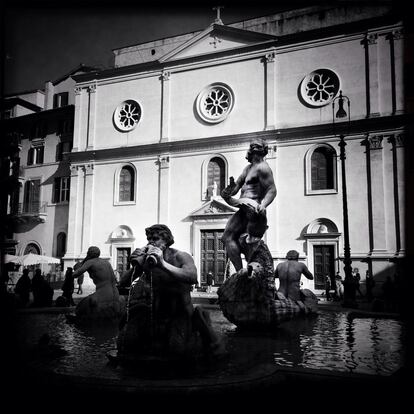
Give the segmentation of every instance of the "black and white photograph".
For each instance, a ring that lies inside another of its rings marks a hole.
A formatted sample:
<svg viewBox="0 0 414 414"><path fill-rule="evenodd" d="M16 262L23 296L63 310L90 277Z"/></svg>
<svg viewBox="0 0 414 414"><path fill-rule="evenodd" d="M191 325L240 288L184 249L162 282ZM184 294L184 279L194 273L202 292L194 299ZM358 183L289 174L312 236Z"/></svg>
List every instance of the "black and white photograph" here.
<svg viewBox="0 0 414 414"><path fill-rule="evenodd" d="M409 399L406 389L410 371L412 293L410 263L413 258L413 228L414 35L407 3L381 0L217 2L56 1L5 1L1 6L1 218L0 247L2 404L32 410L129 409L163 406L193 411L261 409L328 412L342 407L399 410Z"/></svg>

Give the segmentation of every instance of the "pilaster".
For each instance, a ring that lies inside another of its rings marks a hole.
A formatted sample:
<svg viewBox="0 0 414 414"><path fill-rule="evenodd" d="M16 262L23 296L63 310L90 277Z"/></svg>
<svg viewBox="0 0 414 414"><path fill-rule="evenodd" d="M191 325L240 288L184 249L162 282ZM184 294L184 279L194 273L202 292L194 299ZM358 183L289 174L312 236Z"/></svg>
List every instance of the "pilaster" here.
<svg viewBox="0 0 414 414"><path fill-rule="evenodd" d="M82 112L82 88L78 87L74 87L75 97L75 105L74 118L73 141L73 147L72 152L76 152L81 150L80 145L81 140Z"/></svg>
<svg viewBox="0 0 414 414"><path fill-rule="evenodd" d="M404 141L405 137L404 133L397 133L389 136L388 141L392 144L393 162L393 185L394 197L395 219L396 254L399 255L403 254L405 250L405 231L404 233L405 225L405 181L404 177L405 173Z"/></svg>
<svg viewBox="0 0 414 414"><path fill-rule="evenodd" d="M161 142L165 142L169 140L170 113L170 79L171 73L167 71L163 71L160 78L162 83L161 93L162 95L161 99L162 105L161 130Z"/></svg>
<svg viewBox="0 0 414 414"><path fill-rule="evenodd" d="M83 184L81 180L80 170L80 166L76 165L72 165L70 168L71 173L70 186L70 193L68 225L67 248L65 256L65 261L67 257L69 259L76 257L80 252L80 234L82 230L80 226L83 201L82 195L83 191Z"/></svg>
<svg viewBox="0 0 414 414"><path fill-rule="evenodd" d="M87 141L87 150L90 150L94 148L95 141L96 121L97 94L97 90L96 83L92 85L88 86L87 90L88 92L88 98L89 102L88 107L88 120Z"/></svg>
<svg viewBox="0 0 414 414"><path fill-rule="evenodd" d="M272 130L276 128L276 52L272 52L265 55L265 78L266 86L265 90L266 96L266 121L265 130Z"/></svg>
<svg viewBox="0 0 414 414"><path fill-rule="evenodd" d="M158 167L158 185L158 212L157 217L158 223L169 223L169 202L170 180L170 159L169 155L159 155L156 164Z"/></svg>
<svg viewBox="0 0 414 414"><path fill-rule="evenodd" d="M366 36L364 41L366 61L366 83L367 105L367 117L379 116L379 99L378 76L378 42L377 44L378 35L375 33L368 33Z"/></svg>
<svg viewBox="0 0 414 414"><path fill-rule="evenodd" d="M94 164L86 164L82 167L84 178L83 195L82 224L81 255L85 256L91 241L91 236L93 216L93 204L94 168Z"/></svg>
<svg viewBox="0 0 414 414"><path fill-rule="evenodd" d="M369 152L369 157L371 176L371 192L372 214L372 256L384 254L387 248L386 243L385 209L384 190L383 161L383 135L377 135L375 136L368 136L366 145Z"/></svg>

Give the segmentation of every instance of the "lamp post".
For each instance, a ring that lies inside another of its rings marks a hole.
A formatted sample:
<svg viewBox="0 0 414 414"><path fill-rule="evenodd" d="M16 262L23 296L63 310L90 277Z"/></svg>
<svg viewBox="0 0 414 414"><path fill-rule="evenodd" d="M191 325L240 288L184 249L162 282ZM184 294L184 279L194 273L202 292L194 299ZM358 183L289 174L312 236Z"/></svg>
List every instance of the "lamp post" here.
<svg viewBox="0 0 414 414"><path fill-rule="evenodd" d="M344 271L345 275L344 284L344 290L343 307L357 307L356 298L356 289L352 274L352 267L351 252L349 240L348 208L347 199L346 170L345 162L346 158L345 145L346 147L345 136L342 132L339 135L340 141L339 143L340 151L342 185L343 218L344 234ZM335 118L345 118L348 116L348 131L349 133L350 115L350 99L346 96L342 95L342 90L332 103L333 119L333 126L335 129ZM348 114L344 108L345 101L347 104ZM338 109L335 114L335 106L338 102Z"/></svg>

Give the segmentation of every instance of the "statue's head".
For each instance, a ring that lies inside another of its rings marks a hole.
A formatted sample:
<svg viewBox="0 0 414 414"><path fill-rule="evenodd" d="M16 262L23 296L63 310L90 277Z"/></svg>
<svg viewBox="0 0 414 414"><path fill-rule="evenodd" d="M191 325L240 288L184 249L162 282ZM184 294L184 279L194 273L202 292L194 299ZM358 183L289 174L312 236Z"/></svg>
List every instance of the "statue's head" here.
<svg viewBox="0 0 414 414"><path fill-rule="evenodd" d="M90 246L88 249L87 253L87 257L90 258L98 258L100 255L100 249L98 247L94 246Z"/></svg>
<svg viewBox="0 0 414 414"><path fill-rule="evenodd" d="M299 253L295 250L291 250L287 252L286 258L289 260L298 260L299 256Z"/></svg>
<svg viewBox="0 0 414 414"><path fill-rule="evenodd" d="M148 240L149 240L154 236L152 235L156 235L164 239L168 248L170 246L174 243L174 239L171 231L166 225L160 224L156 224L154 225L149 227L145 229L146 235Z"/></svg>
<svg viewBox="0 0 414 414"><path fill-rule="evenodd" d="M255 138L255 139L251 141L249 149L247 153L246 159L250 162L251 162L253 154L257 154L263 157L267 155L268 151L268 146L266 142L263 139L259 138Z"/></svg>

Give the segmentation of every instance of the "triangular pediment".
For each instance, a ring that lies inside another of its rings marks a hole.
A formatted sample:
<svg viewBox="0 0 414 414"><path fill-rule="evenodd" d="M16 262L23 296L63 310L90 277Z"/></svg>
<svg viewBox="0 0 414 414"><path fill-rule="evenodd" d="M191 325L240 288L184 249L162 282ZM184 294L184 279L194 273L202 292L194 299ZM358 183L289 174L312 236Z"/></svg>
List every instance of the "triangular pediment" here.
<svg viewBox="0 0 414 414"><path fill-rule="evenodd" d="M243 47L276 39L275 36L265 34L256 32L233 28L219 24L213 23L206 29L193 37L183 44L163 56L159 61L163 62L212 53L216 53L221 51Z"/></svg>
<svg viewBox="0 0 414 414"><path fill-rule="evenodd" d="M205 216L226 216L231 215L238 210L228 205L223 202L213 199L204 204L199 208L191 213L190 213L188 217L195 218Z"/></svg>

